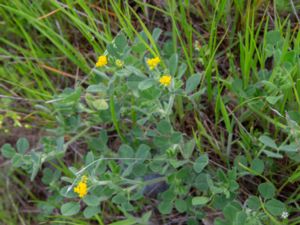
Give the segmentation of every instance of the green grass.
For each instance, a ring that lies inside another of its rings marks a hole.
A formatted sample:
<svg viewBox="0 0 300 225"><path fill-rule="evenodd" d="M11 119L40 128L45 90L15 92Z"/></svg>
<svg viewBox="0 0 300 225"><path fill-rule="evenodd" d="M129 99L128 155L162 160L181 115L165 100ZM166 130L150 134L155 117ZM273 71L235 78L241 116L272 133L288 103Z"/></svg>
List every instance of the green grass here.
<svg viewBox="0 0 300 225"><path fill-rule="evenodd" d="M186 115L191 113L194 124L192 134L200 151L216 154L215 164L222 163L228 170L237 155L245 155L249 166L254 159L263 155L258 148L259 138L262 134L267 134L279 144L298 141L300 128L294 124L299 122L300 96L300 39L299 22L294 14L300 10L300 1L257 1L221 0L199 1L195 3L186 0L182 1L171 0L163 1L162 5L153 5L140 0L130 1L111 0L103 1L66 0L61 2L53 0L43 1L13 0L15 1L0 1L0 107L2 112L14 111L22 116L21 123L30 123L34 126L52 127L55 119L51 111L53 107L45 102L52 99L66 87L74 87L84 80L88 80L98 56L105 51L106 47L120 31L124 32L132 42L139 39L151 55L161 55L160 48L165 40L171 39L172 53L178 53L182 62L188 67L183 77L184 82L197 71L202 74L198 90L204 90L204 95L196 96L194 100L196 107L191 110L186 110L185 98L177 96L174 103L176 111L172 122L182 125L186 122ZM299 210L299 188L294 189L288 196L284 192L286 186L299 182L299 172L295 170L297 162L289 161L280 165L280 180L273 174L267 174L261 179L270 179L276 186L278 193L291 206L293 211ZM1 198L0 220L7 224L27 224L32 218L25 218L18 211L17 193L12 193ZM122 126L118 122L112 106L113 124L119 136L123 139ZM151 32L158 26L165 32L157 41ZM291 220L291 224L297 224L300 219L298 214ZM0 189L8 191L4 177ZM195 49L195 40L201 44L200 50ZM84 224L84 221L74 219L73 223ZM12 176L9 182L14 183L16 178ZM25 191L23 187L18 186L20 192ZM14 98L7 104L6 98ZM109 105L114 106L113 97ZM134 122L135 114L133 109L132 116ZM67 219L58 217L57 221ZM60 166L62 171L68 169ZM150 40L145 42L144 36ZM42 122L35 124L35 120ZM162 64L167 68L166 62Z"/></svg>
<svg viewBox="0 0 300 225"><path fill-rule="evenodd" d="M24 182L19 179L15 174L9 173L6 168L2 168L5 173L1 173L0 178L1 178L0 187L1 194L0 203L0 219L1 223L9 225L21 224L25 225L31 222L29 221L34 221L34 217L30 215L31 208L25 209L27 208L22 207L22 201L26 200L28 196L31 200L37 199L26 186Z"/></svg>

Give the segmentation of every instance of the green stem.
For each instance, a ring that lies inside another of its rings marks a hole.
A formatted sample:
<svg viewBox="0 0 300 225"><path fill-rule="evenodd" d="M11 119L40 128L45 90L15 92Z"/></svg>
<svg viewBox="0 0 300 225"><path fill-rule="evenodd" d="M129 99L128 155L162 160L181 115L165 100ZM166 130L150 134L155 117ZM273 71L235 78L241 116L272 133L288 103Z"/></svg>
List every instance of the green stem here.
<svg viewBox="0 0 300 225"><path fill-rule="evenodd" d="M172 77L172 79L171 86L169 91L170 91L171 94L170 95L168 105L166 111L166 117L170 118L169 117L171 113L172 108L174 104L175 96L174 91L173 93L174 87L174 81Z"/></svg>
<svg viewBox="0 0 300 225"><path fill-rule="evenodd" d="M272 183L268 178L260 174L248 167L239 162L238 165L250 173L254 175L258 176L262 178L268 182Z"/></svg>
<svg viewBox="0 0 300 225"><path fill-rule="evenodd" d="M260 200L261 206L263 210L266 214L274 223L274 224L281 225L281 223L280 222L276 220L277 219L273 217L266 209L262 200L261 201L261 197Z"/></svg>
<svg viewBox="0 0 300 225"><path fill-rule="evenodd" d="M70 144L71 144L87 132L90 128L91 127L88 127L86 128L82 131L76 135L66 143L64 145L64 151L66 151L66 150Z"/></svg>
<svg viewBox="0 0 300 225"><path fill-rule="evenodd" d="M133 126L137 125L136 124L137 118L137 114L134 108L135 107L132 107L131 110L131 114ZM136 105L135 104L135 100L133 96L131 99L131 102L132 106Z"/></svg>
<svg viewBox="0 0 300 225"><path fill-rule="evenodd" d="M289 182L290 182L288 178L279 188L277 191L277 193L278 195Z"/></svg>
<svg viewBox="0 0 300 225"><path fill-rule="evenodd" d="M103 221L100 215L96 214L95 217L100 225L104 225Z"/></svg>
<svg viewBox="0 0 300 225"><path fill-rule="evenodd" d="M110 98L110 110L113 123L114 126L119 136L124 143L125 141L125 139L120 130L116 115L115 106L113 94Z"/></svg>
<svg viewBox="0 0 300 225"><path fill-rule="evenodd" d="M184 112L183 105L182 97L180 96L179 95L176 99L176 105L175 103L176 109L176 114L177 112L181 125L183 121L182 120L184 116Z"/></svg>

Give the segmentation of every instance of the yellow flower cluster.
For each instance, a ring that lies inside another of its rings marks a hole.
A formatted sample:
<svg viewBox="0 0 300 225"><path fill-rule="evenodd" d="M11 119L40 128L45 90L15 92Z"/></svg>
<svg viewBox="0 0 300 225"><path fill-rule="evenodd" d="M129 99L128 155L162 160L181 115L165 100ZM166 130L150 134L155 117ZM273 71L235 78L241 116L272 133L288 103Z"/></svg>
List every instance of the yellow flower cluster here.
<svg viewBox="0 0 300 225"><path fill-rule="evenodd" d="M116 66L119 67L123 67L124 63L125 62L119 59L118 58L115 62Z"/></svg>
<svg viewBox="0 0 300 225"><path fill-rule="evenodd" d="M74 192L78 193L79 196L82 197L86 195L87 193L87 186L86 182L87 178L84 176L78 184L74 189ZM161 61L159 57L157 55L156 57L147 59L147 61L146 62L150 69L152 70L157 67L157 66ZM162 85L166 87L170 85L172 80L172 77L169 75L164 75L160 77L159 82ZM99 57L97 63L96 62L96 67L102 67L108 64L108 59L106 55L103 55ZM115 65L120 68L124 66L124 61L118 59L115 61Z"/></svg>
<svg viewBox="0 0 300 225"><path fill-rule="evenodd" d="M102 67L106 65L107 65L108 62L107 57L108 56L103 55L99 57L97 63L96 62L96 67Z"/></svg>
<svg viewBox="0 0 300 225"><path fill-rule="evenodd" d="M155 57L153 58L147 59L147 63L150 69L153 70L160 62L160 58L159 57Z"/></svg>
<svg viewBox="0 0 300 225"><path fill-rule="evenodd" d="M169 86L171 83L172 78L171 77L170 75L163 75L159 80L160 84L161 84L165 86Z"/></svg>
<svg viewBox="0 0 300 225"><path fill-rule="evenodd" d="M78 186L74 187L74 192L78 194L79 197L82 198L86 195L87 195L88 190L87 183L87 176L82 176L81 181L76 185Z"/></svg>

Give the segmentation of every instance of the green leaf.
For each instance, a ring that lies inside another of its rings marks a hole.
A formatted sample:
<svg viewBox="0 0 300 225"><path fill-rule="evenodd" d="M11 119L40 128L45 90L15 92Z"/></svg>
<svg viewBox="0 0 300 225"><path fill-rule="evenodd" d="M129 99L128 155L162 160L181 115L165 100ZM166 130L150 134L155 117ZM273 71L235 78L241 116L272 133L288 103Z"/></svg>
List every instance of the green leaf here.
<svg viewBox="0 0 300 225"><path fill-rule="evenodd" d="M127 41L126 36L122 33L121 33L115 38L114 42L118 51L121 52L123 52L124 49L127 45Z"/></svg>
<svg viewBox="0 0 300 225"><path fill-rule="evenodd" d="M6 158L13 158L13 157L16 153L15 149L9 144L4 144L1 149L1 151L2 155Z"/></svg>
<svg viewBox="0 0 300 225"><path fill-rule="evenodd" d="M136 43L136 44L132 46L132 51L135 52L140 53L140 54L147 50L147 49L144 43Z"/></svg>
<svg viewBox="0 0 300 225"><path fill-rule="evenodd" d="M256 196L250 196L247 200L246 202L248 207L253 210L258 210L260 207L260 201L258 197Z"/></svg>
<svg viewBox="0 0 300 225"><path fill-rule="evenodd" d="M88 219L92 218L93 216L99 213L100 213L100 207L98 206L87 206L83 212L84 217Z"/></svg>
<svg viewBox="0 0 300 225"><path fill-rule="evenodd" d="M86 166L93 162L94 160L94 155L92 151L90 151L86 154L85 161L85 166Z"/></svg>
<svg viewBox="0 0 300 225"><path fill-rule="evenodd" d="M195 141L196 140L192 139L190 140L186 143L184 145L182 150L182 154L185 159L189 159L191 156L194 150L195 146Z"/></svg>
<svg viewBox="0 0 300 225"><path fill-rule="evenodd" d="M170 139L170 143L175 144L179 144L181 142L182 138L182 134L179 132L175 132L171 135Z"/></svg>
<svg viewBox="0 0 300 225"><path fill-rule="evenodd" d="M162 193L162 197L164 201L168 201L169 202L173 201L176 197L176 195L172 189L168 189L168 190Z"/></svg>
<svg viewBox="0 0 300 225"><path fill-rule="evenodd" d="M158 206L158 208L161 214L170 214L172 210L173 206L172 202L170 201L162 201Z"/></svg>
<svg viewBox="0 0 300 225"><path fill-rule="evenodd" d="M266 209L274 216L280 216L284 210L285 211L286 211L285 206L285 204L284 203L280 201L275 199L270 199L272 200L267 201L265 205Z"/></svg>
<svg viewBox="0 0 300 225"><path fill-rule="evenodd" d="M83 199L84 202L89 206L99 206L100 204L100 198L94 195L88 194L90 195L85 196Z"/></svg>
<svg viewBox="0 0 300 225"><path fill-rule="evenodd" d="M150 224L149 220L151 219L152 211L148 211L150 212L147 212L143 214L140 222L142 223L140 224Z"/></svg>
<svg viewBox="0 0 300 225"><path fill-rule="evenodd" d="M186 211L187 209L187 205L186 201L185 201L181 199L177 199L175 202L175 208L176 208L178 212L182 213Z"/></svg>
<svg viewBox="0 0 300 225"><path fill-rule="evenodd" d="M133 162L132 164L133 160L124 160L124 162L128 165L130 165L123 171L122 176L124 177L129 176L132 172L135 165Z"/></svg>
<svg viewBox="0 0 300 225"><path fill-rule="evenodd" d="M24 154L29 148L29 143L27 139L25 138L19 138L16 145L17 149L19 153Z"/></svg>
<svg viewBox="0 0 300 225"><path fill-rule="evenodd" d="M159 28L154 28L152 35L153 40L156 42L157 42L162 32L163 31Z"/></svg>
<svg viewBox="0 0 300 225"><path fill-rule="evenodd" d="M199 85L201 78L201 74L197 73L189 77L186 83L186 87L185 90L186 94L188 94L195 90L198 85Z"/></svg>
<svg viewBox="0 0 300 225"><path fill-rule="evenodd" d="M209 161L208 155L206 154L201 155L194 163L193 168L197 173L199 173L208 165Z"/></svg>
<svg viewBox="0 0 300 225"><path fill-rule="evenodd" d="M61 136L57 138L56 141L56 151L62 151L60 152L64 151L64 136Z"/></svg>
<svg viewBox="0 0 300 225"><path fill-rule="evenodd" d="M208 202L209 202L210 199L207 197L202 196L200 197L193 197L192 200L192 205L195 206L200 205L204 205Z"/></svg>
<svg viewBox="0 0 300 225"><path fill-rule="evenodd" d="M66 186L65 186L61 188L59 192L61 196L65 197L66 198L73 198L77 197L77 195L72 189L74 188L70 185Z"/></svg>
<svg viewBox="0 0 300 225"><path fill-rule="evenodd" d="M121 203L126 202L128 201L127 197L124 196L124 193L120 192L112 198L112 202L118 204L123 204Z"/></svg>
<svg viewBox="0 0 300 225"><path fill-rule="evenodd" d="M107 49L108 55L118 58L119 58L120 55L119 54L120 50L119 52L115 45L111 43L112 44L107 44L106 51Z"/></svg>
<svg viewBox="0 0 300 225"><path fill-rule="evenodd" d="M127 68L126 69L137 76L142 78L144 79L148 77L139 69L133 66L129 65L125 67Z"/></svg>
<svg viewBox="0 0 300 225"><path fill-rule="evenodd" d="M17 153L13 156L12 161L12 166L16 168L20 167L23 163L23 155L22 155L18 153Z"/></svg>
<svg viewBox="0 0 300 225"><path fill-rule="evenodd" d="M68 105L73 104L79 101L81 96L81 89L79 88L75 89L67 88L59 96L58 94L58 98L54 99L53 101L60 105Z"/></svg>
<svg viewBox="0 0 300 225"><path fill-rule="evenodd" d="M225 208L227 204L228 204L233 201L229 199L223 194L218 194L224 192L222 189L219 193L219 190L218 192L213 192L211 193L216 194L213 200L212 205L215 208L220 210ZM213 191L213 188L210 189Z"/></svg>
<svg viewBox="0 0 300 225"><path fill-rule="evenodd" d="M148 145L142 144L138 147L138 149L135 155L137 159L138 158L141 159L145 159L145 160L149 158L150 156L150 147ZM140 159L139 162L141 162Z"/></svg>
<svg viewBox="0 0 300 225"><path fill-rule="evenodd" d="M90 85L86 90L86 92L93 93L106 92L107 89L104 84L99 84L95 85Z"/></svg>
<svg viewBox="0 0 300 225"><path fill-rule="evenodd" d="M181 78L184 74L186 72L187 66L184 62L183 65L182 63L178 69L177 78L180 79L181 79Z"/></svg>
<svg viewBox="0 0 300 225"><path fill-rule="evenodd" d="M117 71L116 71L114 75L115 76L122 77L120 78L128 77L133 73L127 69L122 69Z"/></svg>
<svg viewBox="0 0 300 225"><path fill-rule="evenodd" d="M226 128L229 133L232 133L232 129L230 120L229 115L227 111L224 103L221 96L219 95L218 99L218 103L222 114L222 118L223 117Z"/></svg>
<svg viewBox="0 0 300 225"><path fill-rule="evenodd" d="M145 90L151 87L155 84L155 81L153 79L149 78L150 79L146 79L140 82L138 86L139 89L141 90Z"/></svg>
<svg viewBox="0 0 300 225"><path fill-rule="evenodd" d="M194 184L195 188L196 188L201 191L207 191L209 187L208 184L209 175L204 173L200 173L196 178L194 182Z"/></svg>
<svg viewBox="0 0 300 225"><path fill-rule="evenodd" d="M274 197L275 195L276 188L275 187L272 183L268 182L264 183L263 183L258 186L258 189L262 197L266 198L264 199L269 199Z"/></svg>
<svg viewBox="0 0 300 225"><path fill-rule="evenodd" d="M80 203L78 202L70 202L63 204L61 207L61 211L62 215L67 216L71 216L77 214L80 210Z"/></svg>
<svg viewBox="0 0 300 225"><path fill-rule="evenodd" d="M114 222L108 225L132 225L136 224L136 219L130 218L128 219L127 219L120 221Z"/></svg>
<svg viewBox="0 0 300 225"><path fill-rule="evenodd" d="M148 100L152 100L151 101L159 98L159 97L161 93L159 89L158 90L157 86L153 86L145 90L141 91L141 95L144 99Z"/></svg>
<svg viewBox="0 0 300 225"><path fill-rule="evenodd" d="M259 141L265 145L274 149L277 149L277 146L273 139L270 138L270 137L263 135L261 137L260 135Z"/></svg>
<svg viewBox="0 0 300 225"><path fill-rule="evenodd" d="M43 184L49 185L52 180L53 174L53 172L50 168L46 167L43 171L43 175L42 180Z"/></svg>
<svg viewBox="0 0 300 225"><path fill-rule="evenodd" d="M37 152L32 152L31 156L32 164L32 168L31 177L31 181L33 181L37 174L41 166L41 154L40 152L36 153Z"/></svg>
<svg viewBox="0 0 300 225"><path fill-rule="evenodd" d="M177 69L178 63L178 55L175 53L170 57L169 62L169 67L170 75L174 77Z"/></svg>
<svg viewBox="0 0 300 225"><path fill-rule="evenodd" d="M132 148L128 145L124 144L122 144L119 149L119 154L121 158L133 158L134 156L134 152Z"/></svg>
<svg viewBox="0 0 300 225"><path fill-rule="evenodd" d="M240 171L245 171L241 165L248 167L247 158L245 156L240 155L236 156L236 157L234 161L234 166Z"/></svg>
<svg viewBox="0 0 300 225"><path fill-rule="evenodd" d="M256 173L261 174L264 170L264 162L261 160L257 158L255 159L251 162L251 169L255 171Z"/></svg>
<svg viewBox="0 0 300 225"><path fill-rule="evenodd" d="M223 210L224 217L229 221L232 223L229 223L235 225L235 223L233 223L236 218L236 217L238 213L239 211L240 213L241 207L239 205L233 202L234 203L230 203L225 206Z"/></svg>
<svg viewBox="0 0 300 225"><path fill-rule="evenodd" d="M157 130L162 134L166 135L171 133L172 131L172 127L170 123L166 120L161 120L158 124L157 126Z"/></svg>
<svg viewBox="0 0 300 225"><path fill-rule="evenodd" d="M266 43L268 44L275 45L281 41L282 40L281 36L280 31L276 30L271 31L267 32L266 37Z"/></svg>
<svg viewBox="0 0 300 225"><path fill-rule="evenodd" d="M183 160L173 159L169 159L169 163L175 168L177 168L183 166L185 164L189 163L189 160Z"/></svg>
<svg viewBox="0 0 300 225"><path fill-rule="evenodd" d="M108 103L103 99L99 99L97 100L96 100L92 102L93 106L96 110L107 110L108 108Z"/></svg>
<svg viewBox="0 0 300 225"><path fill-rule="evenodd" d="M247 214L245 212L241 211L237 213L233 221L232 225L235 225L246 224L247 216Z"/></svg>
<svg viewBox="0 0 300 225"><path fill-rule="evenodd" d="M272 152L267 150L263 150L263 151L268 157L275 158L279 158L277 159L282 158L284 157L281 155L282 154Z"/></svg>
<svg viewBox="0 0 300 225"><path fill-rule="evenodd" d="M272 105L274 105L284 96L282 95L278 96L270 96L266 97L266 101Z"/></svg>
<svg viewBox="0 0 300 225"><path fill-rule="evenodd" d="M199 225L199 223L197 219L195 218L189 218L187 221L187 225ZM201 215L200 213L202 212L198 213ZM216 223L215 225L217 225Z"/></svg>
<svg viewBox="0 0 300 225"><path fill-rule="evenodd" d="M297 170L292 173L289 177L288 179L290 183L293 183L299 180L300 180L300 166L298 166Z"/></svg>
<svg viewBox="0 0 300 225"><path fill-rule="evenodd" d="M288 145L283 145L279 147L280 152L281 151L288 152L298 152L298 148L299 148L296 143L292 143Z"/></svg>
<svg viewBox="0 0 300 225"><path fill-rule="evenodd" d="M146 175L147 170L147 166L144 164L139 160L136 164L131 164L134 165L133 168L133 174L137 177L144 177L142 176Z"/></svg>

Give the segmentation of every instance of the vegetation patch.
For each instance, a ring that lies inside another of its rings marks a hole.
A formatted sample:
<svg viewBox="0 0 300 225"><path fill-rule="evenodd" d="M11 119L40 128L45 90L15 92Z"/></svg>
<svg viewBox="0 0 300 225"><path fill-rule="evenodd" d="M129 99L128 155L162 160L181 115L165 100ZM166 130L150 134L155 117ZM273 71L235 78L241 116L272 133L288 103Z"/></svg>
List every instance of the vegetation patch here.
<svg viewBox="0 0 300 225"><path fill-rule="evenodd" d="M0 39L0 135L1 139L0 220L2 224L97 224L123 225L146 224L231 225L300 224L299 204L300 158L299 134L300 110L300 61L299 2L295 1L174 1L73 1L15 1L0 3L0 29L4 32Z"/></svg>

